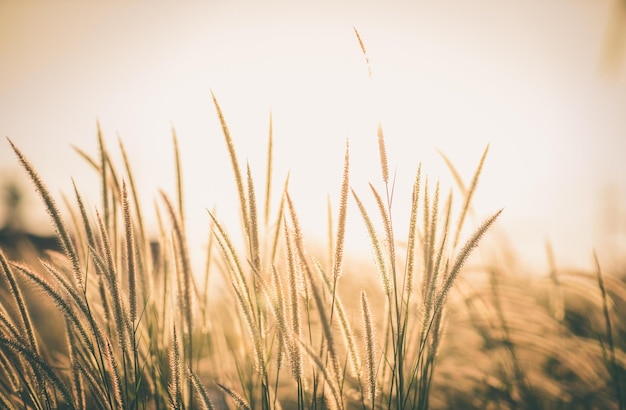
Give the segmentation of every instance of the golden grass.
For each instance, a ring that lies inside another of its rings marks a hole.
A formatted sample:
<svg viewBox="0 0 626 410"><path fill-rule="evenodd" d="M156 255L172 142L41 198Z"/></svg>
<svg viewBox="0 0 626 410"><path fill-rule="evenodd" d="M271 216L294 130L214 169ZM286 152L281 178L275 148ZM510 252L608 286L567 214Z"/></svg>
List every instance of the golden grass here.
<svg viewBox="0 0 626 410"><path fill-rule="evenodd" d="M452 192L443 200L440 184L430 185L420 165L415 174L408 220L409 233L403 246L395 236L398 221L393 218L393 184L381 126L377 129L382 187L372 183L369 188L376 210L367 209L356 188L350 186L350 150L346 143L340 192L336 224L329 206L329 243L323 256L309 249L286 178L280 203L270 208L271 183L266 180L263 216L259 216L252 169L248 165L243 176L225 119L216 97L212 95L224 136L239 199L244 244L241 250L214 212L208 211L210 227L206 269L201 276L190 263L183 207L182 162L174 132L176 202L164 191L154 207L159 229L158 238L148 239L131 167L121 142L124 173L116 171L98 126L99 162L77 150L92 165L102 185L102 202L91 219L79 190L75 185L70 228L38 173L15 144L8 141L43 201L62 244L63 254L50 253L35 265L11 261L0 251L0 390L0 405L9 408L132 408L220 408L234 405L241 409L408 408L536 408L540 407L623 408L626 358L624 341L626 289L623 281L602 271L596 259L595 273L562 271L552 263L547 278L530 279L510 272L511 266L478 261L466 267L473 251L496 222L502 210L486 218L462 241L487 151L483 153L468 188L457 174L462 204L459 215L452 215ZM372 246L373 260L356 265L344 251L350 200L355 203ZM42 319L33 313L41 303L54 306L61 319L62 346L53 344ZM272 126L270 121L266 177L272 179ZM209 273L220 275L225 285L209 279ZM381 219L382 233L376 230L374 217ZM369 286L377 274L381 286Z"/></svg>

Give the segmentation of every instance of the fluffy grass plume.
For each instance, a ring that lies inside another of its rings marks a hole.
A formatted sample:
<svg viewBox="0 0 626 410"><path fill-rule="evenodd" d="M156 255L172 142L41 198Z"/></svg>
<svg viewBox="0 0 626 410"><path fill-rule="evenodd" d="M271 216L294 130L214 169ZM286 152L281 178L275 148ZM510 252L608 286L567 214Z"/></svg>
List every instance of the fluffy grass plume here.
<svg viewBox="0 0 626 410"><path fill-rule="evenodd" d="M369 403L372 408L375 408L376 388L376 363L374 350L375 346L374 328L370 311L369 303L365 291L362 290L360 296L363 325L363 330L365 346L365 352L366 374L367 386L369 397Z"/></svg>
<svg viewBox="0 0 626 410"><path fill-rule="evenodd" d="M36 189L44 203L47 211L50 216L63 248L70 262L76 279L79 285L84 289L85 283L79 265L78 257L74 246L60 212L56 205L56 203L34 168L22 153L8 137L8 141L23 167L26 171Z"/></svg>

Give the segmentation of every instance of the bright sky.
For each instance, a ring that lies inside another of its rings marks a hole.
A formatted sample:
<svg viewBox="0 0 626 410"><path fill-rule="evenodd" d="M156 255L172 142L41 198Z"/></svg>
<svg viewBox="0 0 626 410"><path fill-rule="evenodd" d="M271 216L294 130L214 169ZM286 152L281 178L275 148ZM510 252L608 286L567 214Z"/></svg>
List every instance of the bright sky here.
<svg viewBox="0 0 626 410"><path fill-rule="evenodd" d="M273 112L276 150L274 187L278 192L289 169L291 173L290 189L304 225L316 238L324 238L327 193L337 206L345 140L351 141L352 185L364 198L369 196L368 180L380 185L375 123L383 121L390 163L396 171L396 221L404 219L416 166L421 161L432 182L439 178L446 192L454 184L435 148L445 152L468 181L486 144L491 148L476 197L475 210L480 219L505 206L500 225L531 266L544 266L544 240L552 240L558 262L589 266L592 245L625 250L626 214L626 62L606 68L606 45L625 51L623 10L613 0L501 1L492 0L427 2L409 1L288 2L270 1L102 2L0 2L0 134L10 137L31 160L53 192L71 192L71 176L96 207L97 178L71 148L72 144L92 153L96 153L96 118L100 121L111 151L117 156L117 133L124 139L147 207L160 187L174 195L171 124L177 129L183 156L189 230L199 248L207 235L208 217L205 210L214 206L233 231L237 230L236 195L221 131L209 96L212 88L220 102L242 161L249 159L260 196L263 186L269 111ZM7 142L0 140L0 171L5 175L22 175ZM360 218L353 206L350 211L350 248L366 247ZM374 75L371 81L351 26L357 26L367 48ZM39 228L46 215L40 211L31 219L33 228ZM43 208L32 198L32 209Z"/></svg>

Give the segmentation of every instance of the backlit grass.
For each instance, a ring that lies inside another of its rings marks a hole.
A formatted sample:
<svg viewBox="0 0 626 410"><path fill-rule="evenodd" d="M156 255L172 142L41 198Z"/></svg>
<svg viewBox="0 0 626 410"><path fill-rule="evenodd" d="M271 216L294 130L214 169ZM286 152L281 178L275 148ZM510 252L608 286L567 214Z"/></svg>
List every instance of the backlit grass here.
<svg viewBox="0 0 626 410"><path fill-rule="evenodd" d="M273 150L272 125L270 120L265 188L260 196L251 168L242 164L217 98L211 95L223 133L237 195L243 243L236 242L214 212L207 210L206 218L211 224L204 272L194 271L187 241L183 179L177 137L173 131L176 189L173 195L162 191L154 207L140 202L131 163L120 140L122 164L115 164L98 128L99 151L92 154L77 150L93 169L101 188L100 203L94 213L86 208L79 186L65 199L63 212L22 149L8 140L48 212L62 248L31 264L0 256L0 405L7 408L191 409L196 408L288 409L359 408L421 409L432 408L624 408L625 392L626 288L622 280L603 271L598 258L590 272L564 270L552 265L549 275L521 276L513 265L469 258L503 210L493 210L467 234L471 204L488 151L484 151L467 186L446 156L460 195L431 182L417 162L412 187L395 186L390 177L382 125L377 128L380 175L365 191L350 185L350 148L347 142L339 188L339 210L329 210L327 254L311 251L320 247L308 241L299 219L297 202L290 196L288 176L281 182L272 174ZM348 211L361 220L372 247L372 260L354 262L344 253ZM393 194L398 188L412 191L408 219L394 220ZM156 214L159 236L148 237L144 214ZM272 208L270 199L276 181L282 186L281 201ZM408 226L408 237L397 238L398 226ZM211 291L218 281L226 284L219 292ZM453 200L462 204L456 214Z"/></svg>

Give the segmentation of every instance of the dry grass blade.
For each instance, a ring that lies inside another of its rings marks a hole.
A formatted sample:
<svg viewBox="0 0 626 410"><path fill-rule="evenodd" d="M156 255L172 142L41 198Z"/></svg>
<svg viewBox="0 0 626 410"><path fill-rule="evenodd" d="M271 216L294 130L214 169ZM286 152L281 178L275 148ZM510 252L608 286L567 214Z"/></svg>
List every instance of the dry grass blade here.
<svg viewBox="0 0 626 410"><path fill-rule="evenodd" d="M213 233L214 227L212 220L209 227L208 238L206 249L206 255L205 264L203 285L202 292L200 300L202 300L201 308L203 312L203 318L205 325L207 322L207 312L209 296L209 291L210 275L212 266L214 261L213 256L215 236ZM215 212L215 209L212 210Z"/></svg>
<svg viewBox="0 0 626 410"><path fill-rule="evenodd" d="M107 161L106 159L107 155L104 144L103 135L99 121L97 123L97 135L99 148L100 158L100 167L99 165L101 180L101 189L102 201L104 216L104 222L107 232L109 232L110 225L109 196L108 188L107 165Z"/></svg>
<svg viewBox="0 0 626 410"><path fill-rule="evenodd" d="M21 290L11 269L1 249L0 250L0 268L9 283L9 292L13 297L18 308L21 321L21 326L25 333L30 348L35 354L39 355L40 351L34 331L31 318L24 300ZM37 390L46 393L45 385L41 377L35 374ZM16 334L17 329L15 329L14 333L16 340L20 340L23 338Z"/></svg>
<svg viewBox="0 0 626 410"><path fill-rule="evenodd" d="M138 193L129 159L122 141L121 138L118 138L118 143L122 157L128 180L128 183L130 187L130 191L132 195L134 206L134 210L137 217L138 230L139 234L139 242L143 244L146 239L143 216L140 204Z"/></svg>
<svg viewBox="0 0 626 410"><path fill-rule="evenodd" d="M303 262L306 260L305 256L303 239L302 232L297 214L291 198L288 192L285 192L285 197L286 197L290 215L294 230L294 241L297 250L300 257Z"/></svg>
<svg viewBox="0 0 626 410"><path fill-rule="evenodd" d="M0 327L1 333L9 336L15 340L22 340L22 332L18 329L10 318L2 311L0 311ZM17 380L17 378L14 379Z"/></svg>
<svg viewBox="0 0 626 410"><path fill-rule="evenodd" d="M465 219L469 209L472 198L477 186L478 180L480 175L489 149L489 145L487 145L482 155L478 166L474 174L469 188L466 193L464 203L459 218L457 225L453 248L456 248Z"/></svg>
<svg viewBox="0 0 626 410"><path fill-rule="evenodd" d="M308 280L315 302L326 345L331 359L333 374L334 378L340 378L341 372L335 343L334 334L333 334L330 321L324 307L324 301L319 288L314 279L311 271L306 260L305 261L302 254L301 256L304 270L307 276Z"/></svg>
<svg viewBox="0 0 626 410"><path fill-rule="evenodd" d="M5 395L0 392L0 405L4 408L5 408L9 410L13 410L17 408L9 401L9 400Z"/></svg>
<svg viewBox="0 0 626 410"><path fill-rule="evenodd" d="M371 183L369 185L377 204L385 232L385 237L387 244L387 249L389 253L389 258L391 262L392 266L392 272L396 272L393 268L395 263L395 244L391 219L390 211L386 208L381 196ZM394 286L395 284L395 275L394 277Z"/></svg>
<svg viewBox="0 0 626 410"><path fill-rule="evenodd" d="M251 308L246 306L244 297L242 294L240 289L233 283L234 290L241 309L244 315L244 319L246 323L253 348L255 359L255 366L258 373L265 379L267 375L267 371L265 363L265 356L260 334L254 318L254 314Z"/></svg>
<svg viewBox="0 0 626 410"><path fill-rule="evenodd" d="M178 139L175 128L172 126L171 130L172 134L174 154L175 163L176 181L177 195L178 209L181 227L184 232L185 226L184 198L183 191L183 184L182 169L180 153L179 148Z"/></svg>
<svg viewBox="0 0 626 410"><path fill-rule="evenodd" d="M91 166L96 172L100 173L100 167L97 163L96 160L79 147L72 145L72 149Z"/></svg>
<svg viewBox="0 0 626 410"><path fill-rule="evenodd" d="M115 401L115 406L120 409L125 408L124 395L122 392L122 379L120 376L119 367L109 339L105 337L104 342L104 347L103 351L108 367L106 373L109 379L110 387L113 392L113 398Z"/></svg>
<svg viewBox="0 0 626 410"><path fill-rule="evenodd" d="M424 310L424 316L422 322L422 338L427 338L428 327L430 324L431 316L433 309L433 303L434 301L441 270L441 264L443 257L444 250L446 245L448 232L444 230L442 239L436 259L432 271L431 282L427 288L427 292L424 296L423 308Z"/></svg>
<svg viewBox="0 0 626 410"><path fill-rule="evenodd" d="M219 222L213 213L209 212L212 221L213 227L218 244L227 263L228 272L231 274L231 279L239 287L243 290L243 294L247 295L247 305L252 309L253 304L245 275L233 244L224 228Z"/></svg>
<svg viewBox="0 0 626 410"><path fill-rule="evenodd" d="M54 277L54 278L61 287L71 298L79 309L83 316L88 317L89 315L89 308L87 303L82 296L63 275L48 262L44 259L40 259L39 262L44 268L47 273Z"/></svg>
<svg viewBox="0 0 626 410"><path fill-rule="evenodd" d="M233 390L226 386L216 382L216 385L234 401L238 408L242 410L251 410L251 408L249 404L238 394L233 391Z"/></svg>
<svg viewBox="0 0 626 410"><path fill-rule="evenodd" d="M331 198L330 194L328 194L327 197L327 243L329 263L329 269L332 269L333 263L333 256L335 247L334 244L333 221L333 216Z"/></svg>
<svg viewBox="0 0 626 410"><path fill-rule="evenodd" d="M349 144L346 139L346 149L344 159L344 165L340 199L340 203L336 239L336 244L333 269L333 275L335 283L342 273L344 245L346 220L349 183Z"/></svg>
<svg viewBox="0 0 626 410"><path fill-rule="evenodd" d="M96 402L99 409L113 408L108 397L103 388L101 380L97 380L93 372L87 369L82 365L80 361L77 361L75 365L79 374L83 376L90 388L91 396Z"/></svg>
<svg viewBox="0 0 626 410"><path fill-rule="evenodd" d="M129 297L130 309L130 321L134 324L137 317L137 297L136 280L135 257L135 247L132 222L131 220L127 190L125 182L123 182L122 189L122 204L126 237L126 252L128 276Z"/></svg>
<svg viewBox="0 0 626 410"><path fill-rule="evenodd" d="M8 280L10 293L13 297L20 313L21 324L26 333L28 342L35 353L39 353L39 349L35 335L33 325L21 291L18 285L14 275L1 249L0 250L0 269Z"/></svg>
<svg viewBox="0 0 626 410"><path fill-rule="evenodd" d="M562 322L565 317L565 307L564 303L563 290L559 279L552 247L548 240L546 243L546 252L549 270L549 275L551 283L550 294L550 306L553 316L557 321Z"/></svg>
<svg viewBox="0 0 626 410"><path fill-rule="evenodd" d="M42 290L46 295L59 309L80 335L83 345L88 348L91 353L96 353L81 320L79 313L73 305L69 303L65 296L56 290L43 278L26 267L19 265L13 264L14 267Z"/></svg>
<svg viewBox="0 0 626 410"><path fill-rule="evenodd" d="M185 320L186 331L190 336L193 328L193 315L192 282L191 284L192 273L187 245L184 233L179 220L169 199L165 193L161 190L161 196L167 208L173 228L176 241L177 251L175 255L180 258L182 273L182 299L184 309L183 313ZM189 337L189 343L191 343L191 337Z"/></svg>
<svg viewBox="0 0 626 410"><path fill-rule="evenodd" d="M59 392L67 404L68 407L72 409L76 408L71 391L65 384L45 359L28 347L15 340L6 339L3 335L0 335L0 346L13 352L27 361L37 373L50 381Z"/></svg>
<svg viewBox="0 0 626 410"><path fill-rule="evenodd" d="M72 269L75 277L78 283L83 290L85 289L85 283L81 271L79 263L79 259L68 231L54 200L43 183L38 174L30 163L22 153L8 137L7 139L20 162L27 172L37 191L42 199L51 218L60 240L63 248L72 265Z"/></svg>
<svg viewBox="0 0 626 410"><path fill-rule="evenodd" d="M340 328L348 354L349 364L350 362L350 369L353 375L358 378L361 371L361 365L354 340L354 335L344 308L339 295L336 295L333 301L333 305L337 312L339 319ZM316 261L316 267L321 277L325 278L322 268L319 262ZM329 281L324 281L325 284L329 293L333 294L333 289Z"/></svg>
<svg viewBox="0 0 626 410"><path fill-rule="evenodd" d="M483 223L474 233L459 252L449 273L447 273L442 286L436 298L434 313L438 312L442 307L449 292L463 265L473 250L478 244L481 238L502 212L502 210L500 210L483 222Z"/></svg>
<svg viewBox="0 0 626 410"><path fill-rule="evenodd" d="M368 76L371 80L372 76L372 72L371 67L367 53L364 44L360 35L357 29L353 25L353 29L356 36L362 53L365 59L368 70Z"/></svg>
<svg viewBox="0 0 626 410"><path fill-rule="evenodd" d="M421 163L418 167L416 178L413 186L411 207L409 224L406 267L405 286L405 292L408 305L412 293L415 268L415 251L418 233L417 230L417 222L421 176Z"/></svg>
<svg viewBox="0 0 626 410"><path fill-rule="evenodd" d="M358 378L361 371L361 364L354 339L354 334L342 303L338 297L336 300L337 313L340 320L340 325L348 354L349 361L351 365L350 368L354 376Z"/></svg>
<svg viewBox="0 0 626 410"><path fill-rule="evenodd" d="M452 162L443 152L438 149L436 149L440 156L441 156L452 175L461 192L465 196L467 193L467 189L460 174Z"/></svg>
<svg viewBox="0 0 626 410"><path fill-rule="evenodd" d="M19 390L20 380L20 376L16 370L10 363L9 357L7 357L8 352L0 350L0 369L2 369L5 376L5 382L8 387L8 392L12 394L14 392ZM9 321L0 311L0 322ZM15 337L12 336L8 339L12 340L16 339L18 334L16 330Z"/></svg>
<svg viewBox="0 0 626 410"><path fill-rule="evenodd" d="M621 385L620 374L621 370L616 359L615 344L613 334L611 317L609 311L607 294L605 288L604 281L597 254L593 253L595 271L598 283L598 287L601 293L602 299L602 306L607 335L609 351L609 360L608 365L610 374L613 379L613 383L616 390L616 394L620 409L624 409L624 402L623 393L621 389Z"/></svg>
<svg viewBox="0 0 626 410"><path fill-rule="evenodd" d="M375 263L376 263L377 269L381 277L382 286L384 291L388 297L391 293L391 286L389 276L385 264L382 251L382 248L373 225L369 216L362 202L359 198L354 190L351 190L364 221L373 247Z"/></svg>
<svg viewBox="0 0 626 410"><path fill-rule="evenodd" d="M76 201L78 205L82 220L85 233L87 239L88 245L95 249L95 238L92 230L89 221L83 199L78 190L73 180L72 181L73 187L76 198Z"/></svg>
<svg viewBox="0 0 626 410"><path fill-rule="evenodd" d="M431 217L428 240L427 246L429 251L428 264L427 268L433 273L433 265L435 256L435 252L437 237L437 226L439 210L439 200L440 186L438 181L436 185L433 201L431 208Z"/></svg>
<svg viewBox="0 0 626 410"><path fill-rule="evenodd" d="M443 232L447 235L449 232L449 227L451 218L453 199L453 194L451 189L448 194L448 196L444 210L445 210L445 216L443 228L442 232Z"/></svg>
<svg viewBox="0 0 626 410"><path fill-rule="evenodd" d="M249 219L244 186L240 168L236 153L235 147L233 142L226 122L223 113L213 92L211 91L212 99L220 122L227 146L238 192L241 212L244 223L245 232L247 238L250 235L248 223Z"/></svg>
<svg viewBox="0 0 626 410"><path fill-rule="evenodd" d="M252 261L253 268L259 270L260 268L260 253L259 244L258 223L258 219L256 205L256 197L252 175L249 163L247 163L246 172L247 170L248 193L249 219L246 223L249 225L249 234L250 232L249 241L250 254Z"/></svg>
<svg viewBox="0 0 626 410"><path fill-rule="evenodd" d="M288 350L290 346L290 331L289 333L286 317L286 311L285 298L283 292L283 287L281 279L275 265L271 265L271 269L273 289L273 295L270 294L268 285L259 273L256 270L255 273L258 277L263 287L270 302L272 309L277 321L280 340Z"/></svg>
<svg viewBox="0 0 626 410"><path fill-rule="evenodd" d="M423 209L423 244L422 248L424 268L423 267L424 274L422 280L422 295L424 298L428 291L428 287L431 282L430 276L431 272L428 268L428 263L430 254L428 245L430 242L430 204L428 176L427 177L424 186Z"/></svg>
<svg viewBox="0 0 626 410"><path fill-rule="evenodd" d="M424 252L425 258L424 263L425 267L424 284L425 293L424 295L425 319L428 318L431 312L433 299L437 285L439 271L434 268L435 262L435 256L437 225L439 202L439 183L437 183L433 200L431 205L425 204L425 209L430 209L430 221L424 220L425 229ZM425 200L428 200L427 187L425 189ZM425 211L425 215L429 213Z"/></svg>
<svg viewBox="0 0 626 410"><path fill-rule="evenodd" d="M283 191L279 205L278 213L276 218L274 238L273 239L271 251L271 262L275 264L275 260L279 246L279 241L284 212L285 197L284 193L287 191L289 182L289 173L285 180Z"/></svg>
<svg viewBox="0 0 626 410"><path fill-rule="evenodd" d="M193 385L200 400L201 405L204 410L212 410L215 408L210 398L206 389L202 383L196 372L189 368L187 370L191 379Z"/></svg>
<svg viewBox="0 0 626 410"><path fill-rule="evenodd" d="M150 246L150 242L147 238L144 223L142 208L139 198L130 162L121 139L118 135L119 147L122 157L128 180L128 185L133 201L133 206L137 224L136 228L135 241L137 270L139 274L139 278L141 282L141 289L144 299L154 288L154 280L153 275L149 274L152 267L149 256L151 253Z"/></svg>
<svg viewBox="0 0 626 410"><path fill-rule="evenodd" d="M286 193L286 196L295 233L294 239L300 260L313 294L323 332L332 364L332 369L334 373L335 377L339 377L341 373L330 322L324 308L323 300L317 285L314 280L313 275L307 261L302 238L302 234L293 203L288 193Z"/></svg>
<svg viewBox="0 0 626 410"><path fill-rule="evenodd" d="M315 353L311 347L299 339L298 341L300 345L311 359L324 376L326 383L329 387L333 398L335 407L339 409L343 409L343 401L340 394L338 386L335 383L336 376L329 374L329 370L320 357Z"/></svg>
<svg viewBox="0 0 626 410"><path fill-rule="evenodd" d="M116 271L106 228L100 215L96 210L96 216L98 223L105 258L104 262L96 251L92 249L92 259L96 265L104 274L106 280L106 284L111 296L113 304L113 310L115 318L115 324L118 335L120 346L125 350L128 346L128 333L125 325L127 314L120 289L120 285Z"/></svg>
<svg viewBox="0 0 626 410"><path fill-rule="evenodd" d="M272 182L273 162L273 122L272 113L270 110L269 123L269 128L268 143L267 152L266 179L265 196L264 219L264 223L266 227L269 222L270 207L271 193Z"/></svg>
<svg viewBox="0 0 626 410"><path fill-rule="evenodd" d="M64 205L69 217L70 223L68 226L68 231L72 232L73 236L73 240L78 257L79 261L83 262L88 258L86 249L85 249L84 245L86 241L80 228L81 224L78 218L75 208L65 193L61 192L61 199ZM85 282L89 282L87 278L85 278Z"/></svg>
<svg viewBox="0 0 626 410"><path fill-rule="evenodd" d="M384 136L382 126L382 125L379 121L377 128L377 135L379 152L381 169L382 177L385 184L387 184L389 180L389 176L388 161L385 144Z"/></svg>
<svg viewBox="0 0 626 410"><path fill-rule="evenodd" d="M374 351L375 344L374 329L367 296L364 290L361 290L361 298L360 296L365 347L366 378L371 408L375 408L376 386L376 374L375 367L376 367Z"/></svg>
<svg viewBox="0 0 626 410"><path fill-rule="evenodd" d="M171 345L169 351L170 382L168 387L169 393L170 405L172 409L181 409L183 406L182 402L181 379L181 354L177 334L176 327L174 324Z"/></svg>
<svg viewBox="0 0 626 410"><path fill-rule="evenodd" d="M83 381L79 370L77 364L79 362L75 350L80 344L76 345L76 340L72 331L71 330L71 325L66 318L65 324L67 340L68 358L71 370L71 375L70 379L72 387L72 392L74 397L74 401L78 408L86 408L86 402L85 391Z"/></svg>
<svg viewBox="0 0 626 410"><path fill-rule="evenodd" d="M100 156L100 173L102 188L102 195L104 214L105 225L110 238L117 238L117 208L121 195L121 188L115 167L107 150L104 141L103 135L99 123L98 125L98 137ZM114 246L113 251L117 258L118 247L118 243L115 239L111 244Z"/></svg>
<svg viewBox="0 0 626 410"><path fill-rule="evenodd" d="M298 296L297 275L291 240L287 223L286 218L284 218L283 223L285 234L285 246L287 257L289 281L289 299L291 326L291 331L294 338L299 339L301 330L300 323L300 309L298 301ZM294 377L298 382L302 377L302 356L299 344L292 341L290 358L292 367L292 372Z"/></svg>
<svg viewBox="0 0 626 410"><path fill-rule="evenodd" d="M360 359L356 344L354 340L355 336L351 328L348 318L345 313L342 305L338 303L338 311L341 322L342 328L346 342L350 360L352 364L353 370L354 375L359 379L359 385L361 382L360 375L362 368L362 363Z"/></svg>

